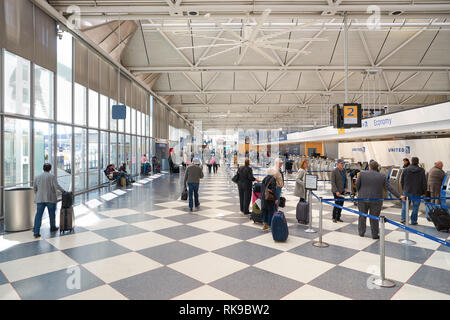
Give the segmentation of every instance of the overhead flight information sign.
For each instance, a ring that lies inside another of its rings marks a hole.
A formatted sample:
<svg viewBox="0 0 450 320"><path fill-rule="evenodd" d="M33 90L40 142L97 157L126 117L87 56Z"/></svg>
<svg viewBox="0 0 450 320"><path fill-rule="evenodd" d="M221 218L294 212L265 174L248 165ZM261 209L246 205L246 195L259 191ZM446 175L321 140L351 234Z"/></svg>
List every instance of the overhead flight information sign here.
<svg viewBox="0 0 450 320"><path fill-rule="evenodd" d="M362 110L360 104L352 103L344 103L343 108L343 122L344 128L359 127L361 127Z"/></svg>

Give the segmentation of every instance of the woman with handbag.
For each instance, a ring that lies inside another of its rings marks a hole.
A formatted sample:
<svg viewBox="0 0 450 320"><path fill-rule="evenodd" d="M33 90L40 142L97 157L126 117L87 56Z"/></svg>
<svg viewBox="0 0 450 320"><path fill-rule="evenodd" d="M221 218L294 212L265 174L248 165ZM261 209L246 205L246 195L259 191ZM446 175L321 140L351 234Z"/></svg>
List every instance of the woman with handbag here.
<svg viewBox="0 0 450 320"><path fill-rule="evenodd" d="M251 199L252 185L253 181L261 182L253 176L252 168L249 166L250 162L249 159L245 159L244 166L240 166L237 173L238 177L237 181L239 193L240 205L240 210L243 214L248 215L249 213L249 207Z"/></svg>
<svg viewBox="0 0 450 320"><path fill-rule="evenodd" d="M294 196L300 197L299 201L304 202L305 202L306 198L306 191L305 186L306 182L305 178L306 174L306 171L309 166L309 159L305 158L301 160L299 169L297 173L296 180L295 188L294 192Z"/></svg>
<svg viewBox="0 0 450 320"><path fill-rule="evenodd" d="M261 209L263 212L263 230L270 230L271 223L273 215L278 205L278 201L276 196L277 192L277 183L275 177L278 171L273 168L269 168L267 171L267 176L263 179L262 183L261 198Z"/></svg>
<svg viewBox="0 0 450 320"><path fill-rule="evenodd" d="M284 176L281 170L283 163L280 158L276 158L274 162L274 167L275 173L274 177L276 178L276 198L278 201L279 204L280 202L280 201L282 189L284 186Z"/></svg>

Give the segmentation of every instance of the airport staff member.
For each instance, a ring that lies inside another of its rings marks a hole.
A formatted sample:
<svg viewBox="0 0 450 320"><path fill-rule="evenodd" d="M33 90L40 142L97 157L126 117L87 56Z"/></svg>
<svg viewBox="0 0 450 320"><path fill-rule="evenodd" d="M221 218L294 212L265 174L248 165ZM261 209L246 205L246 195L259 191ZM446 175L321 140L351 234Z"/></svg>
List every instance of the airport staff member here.
<svg viewBox="0 0 450 320"><path fill-rule="evenodd" d="M383 189L385 189L399 198L405 201L406 197L402 196L389 184L387 182L386 176L378 171L378 164L376 161L372 161L369 166L369 171L361 171L356 182L356 188L359 198L382 199L383 197ZM363 213L368 213L370 209L370 215L379 217L383 203L383 201L358 201L358 210ZM372 236L373 239L379 239L379 225L378 220L370 219L370 223ZM364 237L366 229L366 217L362 216L359 216L358 225L359 236Z"/></svg>
<svg viewBox="0 0 450 320"><path fill-rule="evenodd" d="M185 188L189 187L189 205L190 211L193 211L193 207L194 199L195 197L195 207L198 208L200 204L198 194L200 181L204 176L203 172L203 168L200 164L200 161L194 157L192 164L186 169L184 180L184 184Z"/></svg>
<svg viewBox="0 0 450 320"><path fill-rule="evenodd" d="M432 169L428 172L427 177L427 189L430 193L430 197L440 197L440 194L442 183L445 177L445 172L442 170L443 166L443 161L437 161ZM429 201L435 204L441 204L440 199L433 199ZM431 221L429 214L428 205L426 211L426 217L428 221Z"/></svg>
<svg viewBox="0 0 450 320"><path fill-rule="evenodd" d="M346 185L347 181L346 173L344 169L344 160L338 159L336 163L336 168L332 172L331 176L331 180L332 192L335 199L342 199L344 198L343 194L347 193ZM343 222L340 218L342 209L335 207L333 209L333 214L332 218L335 223L338 221ZM343 206L344 202L342 201L334 201L338 205Z"/></svg>
<svg viewBox="0 0 450 320"><path fill-rule="evenodd" d="M426 179L425 170L419 166L419 159L416 157L411 157L411 165L404 170L402 174L401 181L402 188L405 196L411 198L418 198L426 193L427 187L427 183ZM420 204L420 200L413 200L413 209L411 215L411 225L417 225L418 213L419 208ZM403 202L402 205L401 220L401 224L405 222L406 212L406 202Z"/></svg>
<svg viewBox="0 0 450 320"><path fill-rule="evenodd" d="M35 239L36 238L40 237L40 229L42 221L42 217L45 209L47 207L51 226L50 231L54 232L58 230L55 223L55 215L57 200L57 189L64 193L65 191L58 183L57 179L54 175L50 173L52 167L50 163L45 163L43 167L43 173L35 178L34 183L35 201L34 201L37 205L37 210L34 222L34 226L33 231Z"/></svg>

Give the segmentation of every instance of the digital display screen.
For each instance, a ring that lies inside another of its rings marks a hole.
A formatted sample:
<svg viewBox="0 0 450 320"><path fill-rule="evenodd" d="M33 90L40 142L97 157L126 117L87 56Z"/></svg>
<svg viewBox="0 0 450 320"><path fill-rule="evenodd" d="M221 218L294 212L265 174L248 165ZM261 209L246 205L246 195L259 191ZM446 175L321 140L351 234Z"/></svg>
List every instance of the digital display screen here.
<svg viewBox="0 0 450 320"><path fill-rule="evenodd" d="M310 190L317 190L318 176L316 175L307 175L309 174L305 175L305 189Z"/></svg>
<svg viewBox="0 0 450 320"><path fill-rule="evenodd" d="M396 178L398 174L398 170L392 170L391 175L392 178Z"/></svg>

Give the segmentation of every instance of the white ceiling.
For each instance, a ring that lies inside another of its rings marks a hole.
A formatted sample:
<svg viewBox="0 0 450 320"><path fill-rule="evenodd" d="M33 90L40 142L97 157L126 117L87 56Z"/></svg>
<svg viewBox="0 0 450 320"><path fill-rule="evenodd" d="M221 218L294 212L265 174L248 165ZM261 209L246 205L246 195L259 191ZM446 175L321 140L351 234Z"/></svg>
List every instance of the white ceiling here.
<svg viewBox="0 0 450 320"><path fill-rule="evenodd" d="M348 102L359 102L366 108L381 108L388 104L390 112L448 100L450 96L450 3L446 1L400 1L342 1L338 0L306 1L221 1L215 0L117 1L88 1L49 0L50 5L63 12L75 4L85 26L94 26L117 20L132 20L139 26L121 54L121 63L133 73L142 77L160 73L156 81L152 81L152 90L161 96L167 96L170 105L190 120L203 120L202 128L273 127L306 127L328 125L328 108L334 104L345 102L344 21L343 12L347 12L348 32ZM375 9L380 9L380 23L376 29L367 24ZM392 16L394 10L402 10L403 14ZM197 16L188 16L189 11L197 12Z"/></svg>

